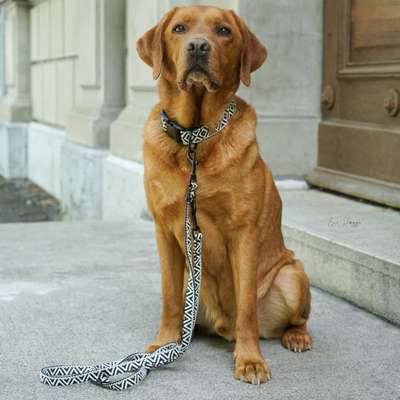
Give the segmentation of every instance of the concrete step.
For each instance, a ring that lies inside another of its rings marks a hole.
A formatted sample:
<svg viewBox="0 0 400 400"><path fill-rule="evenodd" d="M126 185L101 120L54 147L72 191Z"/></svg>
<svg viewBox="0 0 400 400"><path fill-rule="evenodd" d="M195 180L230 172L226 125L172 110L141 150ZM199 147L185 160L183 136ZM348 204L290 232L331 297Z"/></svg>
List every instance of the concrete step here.
<svg viewBox="0 0 400 400"><path fill-rule="evenodd" d="M284 208L283 217L284 233L287 246L296 252L297 256L302 259L313 284L395 323L400 325L400 212L388 208L376 206L333 194L316 190L281 191Z"/></svg>
<svg viewBox="0 0 400 400"><path fill-rule="evenodd" d="M375 399L398 400L400 391L399 375L400 371L400 329L350 304L317 289L313 289L312 314L309 327L314 340L314 350L302 354L290 352L282 347L278 340L261 341L261 348L272 369L273 377L269 383L257 387L235 381L233 377L232 344L216 337L198 336L184 356L173 364L152 372L140 386L119 394L89 384L63 388L51 388L40 384L38 374L40 367L62 363L94 363L121 358L130 353L141 350L153 339L158 327L161 301L160 290L160 276L152 222L50 222L30 224L0 224L0 398L7 400L97 399L121 399L154 400L163 399L224 400L239 399L298 400Z"/></svg>

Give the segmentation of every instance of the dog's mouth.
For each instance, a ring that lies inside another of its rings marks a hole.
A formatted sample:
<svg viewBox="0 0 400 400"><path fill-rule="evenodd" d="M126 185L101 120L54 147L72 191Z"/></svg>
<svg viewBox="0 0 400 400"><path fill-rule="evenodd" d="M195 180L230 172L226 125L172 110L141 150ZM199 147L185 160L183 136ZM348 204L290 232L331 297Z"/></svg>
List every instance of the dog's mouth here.
<svg viewBox="0 0 400 400"><path fill-rule="evenodd" d="M182 79L178 83L178 87L182 90L188 91L194 86L202 86L206 88L209 92L214 92L220 89L220 85L208 70L199 64L195 64L195 65L188 67L183 75Z"/></svg>

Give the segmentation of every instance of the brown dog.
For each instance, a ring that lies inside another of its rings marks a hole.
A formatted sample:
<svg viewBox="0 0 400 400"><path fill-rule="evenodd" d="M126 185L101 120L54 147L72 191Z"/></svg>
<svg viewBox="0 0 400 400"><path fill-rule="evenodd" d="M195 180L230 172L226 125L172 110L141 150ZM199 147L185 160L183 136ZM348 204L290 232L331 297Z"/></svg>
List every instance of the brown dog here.
<svg viewBox="0 0 400 400"><path fill-rule="evenodd" d="M236 101L237 111L221 133L198 145L198 220L204 236L203 269L199 323L227 340L235 340L235 378L255 384L269 380L272 375L260 351L259 338L280 337L284 346L293 351L303 351L311 348L312 340L307 331L306 324L310 311L310 297L309 282L301 264L284 245L281 229L281 201L269 169L260 157L256 137L256 116L252 107L234 95L241 81L246 85L250 85L250 73L262 66L268 52L255 36L234 12L211 7L196 6L175 8L166 14L159 23L138 40L137 47L140 57L153 68L153 79L160 77L160 103L154 107L145 126L144 141L145 186L148 203L155 222L158 248L161 261L163 305L160 328L156 340L146 350L151 351L168 342L179 340L181 335L185 273L184 229L183 224L185 191L190 170L185 147L177 143L162 130L159 110L164 109L170 118L187 128L202 124L212 128L221 117L226 106L233 97Z"/></svg>

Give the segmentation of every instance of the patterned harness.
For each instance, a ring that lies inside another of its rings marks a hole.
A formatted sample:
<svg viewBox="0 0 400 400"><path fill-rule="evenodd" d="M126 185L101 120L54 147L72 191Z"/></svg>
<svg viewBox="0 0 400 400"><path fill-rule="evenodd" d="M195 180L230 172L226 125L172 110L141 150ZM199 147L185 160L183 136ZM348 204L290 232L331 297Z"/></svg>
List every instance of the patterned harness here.
<svg viewBox="0 0 400 400"><path fill-rule="evenodd" d="M178 143L188 146L188 159L191 164L191 171L186 196L185 219L185 247L189 273L185 297L182 337L181 341L168 343L150 353L142 352L134 353L120 360L90 366L86 365L58 365L43 368L40 373L40 379L42 383L52 386L65 386L87 382L91 382L112 390L121 391L131 387L141 382L151 370L163 365L171 363L183 355L190 343L192 338L198 311L201 280L202 246L202 235L196 220L196 191L198 187L196 172L196 147L198 143L215 135L223 129L236 111L236 101L231 101L225 110L223 117L216 125L212 134L206 126L185 130L174 123L181 139ZM161 112L161 121L163 129L167 132L167 127L171 122L164 112Z"/></svg>

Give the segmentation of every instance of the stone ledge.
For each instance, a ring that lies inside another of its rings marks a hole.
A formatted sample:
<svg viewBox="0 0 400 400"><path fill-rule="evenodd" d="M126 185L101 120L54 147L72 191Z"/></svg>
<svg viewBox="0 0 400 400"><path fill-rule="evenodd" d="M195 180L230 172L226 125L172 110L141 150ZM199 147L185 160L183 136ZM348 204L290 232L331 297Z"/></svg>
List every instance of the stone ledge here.
<svg viewBox="0 0 400 400"><path fill-rule="evenodd" d="M400 213L391 209L375 206L339 196L314 190L292 191L281 192L284 207L283 224L285 239L288 247L294 250L296 254L303 262L313 284L395 323L400 324Z"/></svg>
<svg viewBox="0 0 400 400"><path fill-rule="evenodd" d="M28 131L28 144L27 148L28 156L28 178L37 184L49 193L60 200L62 187L61 176L61 148L65 141L65 131L63 130L39 123L30 123Z"/></svg>
<svg viewBox="0 0 400 400"><path fill-rule="evenodd" d="M109 154L105 151L92 149L72 143L67 140L61 147L61 195L64 217L69 220L82 219L101 219L102 205L102 175L103 159Z"/></svg>
<svg viewBox="0 0 400 400"><path fill-rule="evenodd" d="M12 123L0 122L0 174L7 178L26 177L28 165L27 158L28 125L24 123Z"/></svg>
<svg viewBox="0 0 400 400"><path fill-rule="evenodd" d="M144 168L142 164L110 155L103 160L102 209L102 219L107 220L134 220L140 217L149 215L145 197L143 180Z"/></svg>

